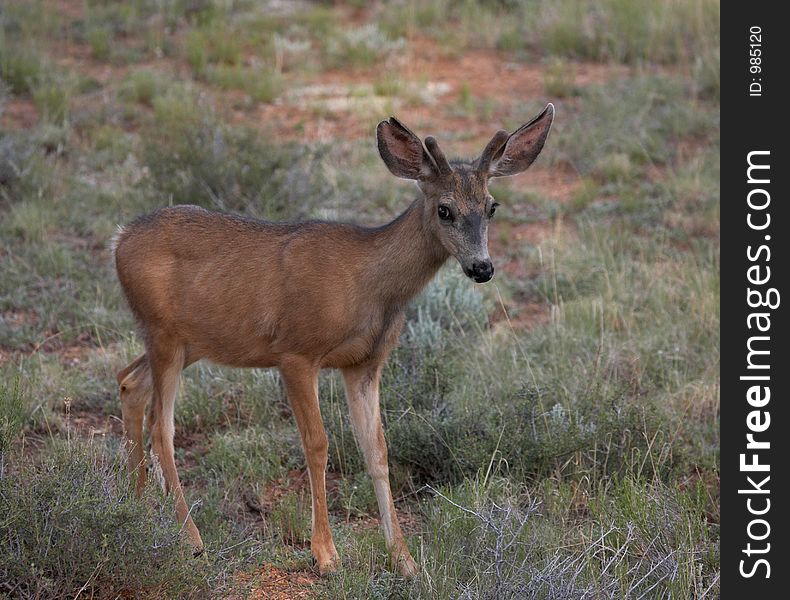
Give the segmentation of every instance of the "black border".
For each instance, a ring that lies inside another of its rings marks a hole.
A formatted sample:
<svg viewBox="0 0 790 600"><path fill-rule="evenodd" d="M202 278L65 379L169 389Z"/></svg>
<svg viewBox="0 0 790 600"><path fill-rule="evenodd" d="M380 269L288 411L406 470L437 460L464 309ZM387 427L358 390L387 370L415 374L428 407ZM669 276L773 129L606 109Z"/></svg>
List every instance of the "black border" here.
<svg viewBox="0 0 790 600"><path fill-rule="evenodd" d="M722 87L721 196L721 462L721 584L722 598L787 598L790 593L784 584L790 567L785 565L788 540L787 496L790 425L787 366L782 349L788 343L785 303L790 302L790 296L781 299L780 307L771 311L771 325L770 334L771 400L765 409L771 412L771 427L760 437L771 442L770 450L761 452L760 462L770 462L770 473L742 473L739 466L741 453L746 453L746 415L753 409L746 401L746 389L755 383L740 380L746 373L747 338L758 333L747 328L747 315L753 311L746 303L747 269L753 263L747 260L746 249L763 244L765 235L770 235L771 257L771 281L765 287L775 287L781 295L785 290L783 283L790 266L788 235L784 230L788 204L787 124L780 109L786 102L782 94L785 76L783 55L787 56L790 32L781 16L782 3L763 1L722 3L721 80ZM764 555L771 565L770 578L766 579L764 567L748 580L740 575L740 560L751 560L742 552L748 542L747 527L752 517L746 507L747 495L737 493L745 486L748 474L760 479L769 474L771 508L765 517L771 524L770 536L762 543L771 543L770 551ZM747 192L755 186L747 185L747 154L753 150L770 150L770 184L764 186L770 193L771 225L764 231L756 232L747 227ZM759 26L762 31L761 71L762 96L749 96L749 85L756 76L749 72L750 26Z"/></svg>

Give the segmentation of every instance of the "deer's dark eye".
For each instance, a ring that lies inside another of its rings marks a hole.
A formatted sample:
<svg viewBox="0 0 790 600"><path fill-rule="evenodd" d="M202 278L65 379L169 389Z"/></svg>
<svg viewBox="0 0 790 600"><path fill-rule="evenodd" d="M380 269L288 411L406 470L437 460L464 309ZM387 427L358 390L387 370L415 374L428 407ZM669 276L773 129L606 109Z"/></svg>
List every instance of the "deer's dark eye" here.
<svg viewBox="0 0 790 600"><path fill-rule="evenodd" d="M494 216L496 209L499 205L498 203L494 202L491 207L488 213L488 217L491 218Z"/></svg>
<svg viewBox="0 0 790 600"><path fill-rule="evenodd" d="M450 211L448 207L441 204L438 208L438 215L440 219L447 221L451 220L452 216Z"/></svg>

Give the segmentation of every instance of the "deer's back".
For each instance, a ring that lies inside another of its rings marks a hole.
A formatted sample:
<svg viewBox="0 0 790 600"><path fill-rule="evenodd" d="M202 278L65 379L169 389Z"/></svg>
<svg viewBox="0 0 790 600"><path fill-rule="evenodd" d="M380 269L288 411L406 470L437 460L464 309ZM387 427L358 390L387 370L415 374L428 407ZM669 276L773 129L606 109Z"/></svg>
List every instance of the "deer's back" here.
<svg viewBox="0 0 790 600"><path fill-rule="evenodd" d="M182 206L163 209L137 219L121 231L116 242L115 257L119 280L133 312L144 329L157 328L181 339L195 356L241 366L272 366L283 353L331 355L340 351L339 363L365 357L395 315L383 315L360 279L360 262L365 262L363 232L353 227L327 223L288 224L267 222L210 212L198 207Z"/></svg>

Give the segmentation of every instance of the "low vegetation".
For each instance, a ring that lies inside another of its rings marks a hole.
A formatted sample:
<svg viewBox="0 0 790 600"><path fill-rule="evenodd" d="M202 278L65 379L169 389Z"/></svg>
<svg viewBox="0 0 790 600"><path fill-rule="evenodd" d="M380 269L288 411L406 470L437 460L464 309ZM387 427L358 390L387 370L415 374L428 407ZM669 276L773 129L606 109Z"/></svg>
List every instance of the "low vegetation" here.
<svg viewBox="0 0 790 600"><path fill-rule="evenodd" d="M0 595L25 598L176 597L467 598L716 598L719 594L719 212L718 1L700 0L649 3L556 1L302 3L98 1L81 3L13 0L3 7L0 40ZM498 128L518 126L549 99L558 107L554 130L531 174L491 185L500 207L489 240L498 275L489 286L475 286L451 263L411 306L402 338L382 377L382 411L389 444L393 492L421 575L409 582L389 572L372 489L348 422L341 378L330 372L321 377L322 410L330 440L329 496L332 527L344 567L336 576L319 580L310 561L310 495L298 436L277 373L197 364L186 370L176 413L176 461L208 552L194 559L155 480L138 501L127 483L115 373L143 348L116 281L107 246L118 224L161 205L187 203L269 219L327 218L380 224L402 211L415 191L390 176L376 155L372 134L376 121L394 112L421 134L435 133L449 151L475 149ZM522 88L487 87L474 73L508 74Z"/></svg>

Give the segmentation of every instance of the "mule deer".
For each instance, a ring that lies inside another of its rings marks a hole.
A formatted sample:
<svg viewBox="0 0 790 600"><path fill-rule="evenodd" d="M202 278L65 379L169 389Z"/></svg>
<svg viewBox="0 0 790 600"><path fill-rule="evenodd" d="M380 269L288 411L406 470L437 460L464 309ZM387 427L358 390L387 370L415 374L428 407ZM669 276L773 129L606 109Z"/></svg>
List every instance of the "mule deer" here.
<svg viewBox="0 0 790 600"><path fill-rule="evenodd" d="M341 368L354 431L372 479L384 534L393 565L404 575L414 575L417 567L408 550L395 512L388 476L388 454L379 412L379 380L385 359L398 340L407 303L421 291L450 256L455 257L468 277L479 283L488 282L495 272L487 248L487 228L497 205L486 189L488 178L514 175L527 169L543 149L555 112L550 103L541 114L511 134L498 130L476 161L448 161L433 136L422 141L394 117L377 126L378 151L389 170L397 177L415 180L422 194L393 222L375 229L333 222L275 223L211 212L194 206L167 207L141 217L120 231L115 244L116 270L126 298L142 330L146 351L118 374L126 443L139 494L146 480L143 446L143 415L150 399L147 420L154 454L161 468L166 489L174 494L177 516L198 552L204 545L187 507L174 462L174 404L181 370L200 359L237 367L278 367L300 432L312 494L312 552L322 574L334 570L340 562L329 527L325 486L328 444L320 413L317 384L320 368Z"/></svg>

